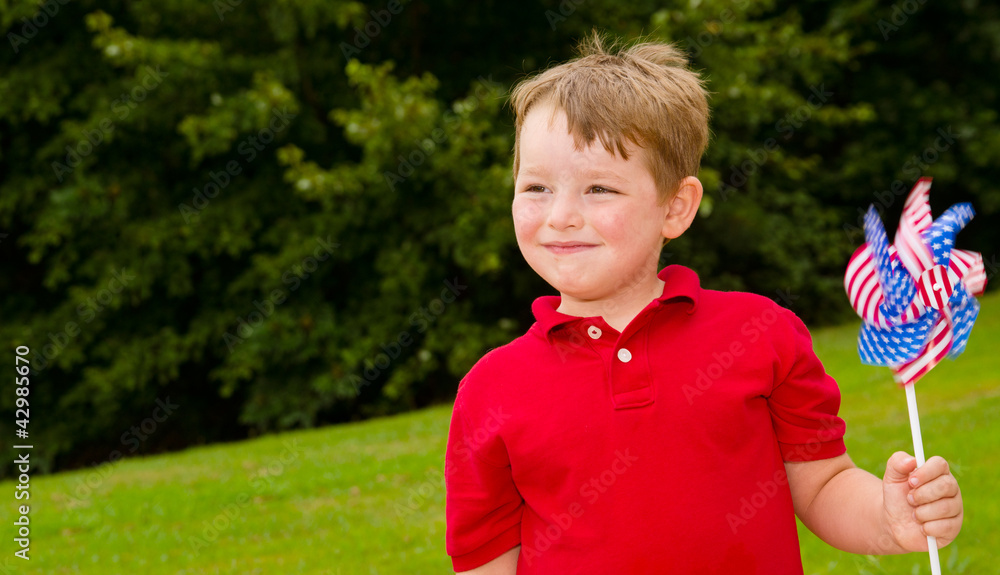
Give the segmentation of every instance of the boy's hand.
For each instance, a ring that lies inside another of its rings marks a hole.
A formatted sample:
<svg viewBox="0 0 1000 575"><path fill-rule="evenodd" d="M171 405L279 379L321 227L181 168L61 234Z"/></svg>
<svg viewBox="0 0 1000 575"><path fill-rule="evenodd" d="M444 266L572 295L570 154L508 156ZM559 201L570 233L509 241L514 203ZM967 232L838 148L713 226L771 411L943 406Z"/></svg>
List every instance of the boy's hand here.
<svg viewBox="0 0 1000 575"><path fill-rule="evenodd" d="M908 551L928 551L927 536L936 536L939 548L955 539L961 528L964 514L961 493L956 479L950 472L948 463L937 455L928 460L917 470L915 457L903 452L896 452L889 458L883 481L884 513L885 526L900 547Z"/></svg>

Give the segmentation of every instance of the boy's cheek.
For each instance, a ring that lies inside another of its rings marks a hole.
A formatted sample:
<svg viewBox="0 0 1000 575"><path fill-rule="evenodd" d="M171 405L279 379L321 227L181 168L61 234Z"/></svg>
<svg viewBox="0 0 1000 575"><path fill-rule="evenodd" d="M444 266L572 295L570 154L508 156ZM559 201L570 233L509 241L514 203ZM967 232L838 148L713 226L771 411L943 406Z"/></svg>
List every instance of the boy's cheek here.
<svg viewBox="0 0 1000 575"><path fill-rule="evenodd" d="M514 228L515 236L519 244L530 243L530 240L535 237L538 231L543 225L545 221L534 219L521 219L515 216L514 221Z"/></svg>
<svg viewBox="0 0 1000 575"><path fill-rule="evenodd" d="M516 226L520 226L529 227L536 224L543 215L543 210L540 201L529 198L523 195L517 195L512 204L512 214Z"/></svg>

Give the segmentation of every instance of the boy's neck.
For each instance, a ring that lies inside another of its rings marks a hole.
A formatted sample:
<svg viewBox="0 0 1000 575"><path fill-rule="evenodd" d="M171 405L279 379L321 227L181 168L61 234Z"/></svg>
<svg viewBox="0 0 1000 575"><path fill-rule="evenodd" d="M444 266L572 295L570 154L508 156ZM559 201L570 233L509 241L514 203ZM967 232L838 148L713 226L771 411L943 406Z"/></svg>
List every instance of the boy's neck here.
<svg viewBox="0 0 1000 575"><path fill-rule="evenodd" d="M665 282L654 274L640 282L624 285L610 297L596 300L581 300L562 294L560 304L556 311L569 315L581 317L602 317L606 323L620 333L624 331L628 325L649 303L658 298L663 294Z"/></svg>

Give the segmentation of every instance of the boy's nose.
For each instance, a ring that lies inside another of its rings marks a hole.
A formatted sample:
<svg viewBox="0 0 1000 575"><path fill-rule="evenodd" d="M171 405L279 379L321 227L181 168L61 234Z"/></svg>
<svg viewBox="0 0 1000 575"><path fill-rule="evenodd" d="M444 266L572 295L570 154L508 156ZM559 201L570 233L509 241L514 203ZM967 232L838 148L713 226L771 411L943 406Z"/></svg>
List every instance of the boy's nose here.
<svg viewBox="0 0 1000 575"><path fill-rule="evenodd" d="M583 219L580 202L583 200L575 194L564 192L554 192L548 216L548 226L553 229L560 230L572 227L582 227L583 223Z"/></svg>

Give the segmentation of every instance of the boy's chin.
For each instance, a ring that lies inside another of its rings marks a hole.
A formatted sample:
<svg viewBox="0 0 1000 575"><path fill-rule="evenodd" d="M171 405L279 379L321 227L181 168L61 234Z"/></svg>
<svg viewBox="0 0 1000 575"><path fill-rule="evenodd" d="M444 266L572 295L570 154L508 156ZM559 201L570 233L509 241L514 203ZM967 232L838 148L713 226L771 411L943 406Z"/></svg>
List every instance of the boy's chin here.
<svg viewBox="0 0 1000 575"><path fill-rule="evenodd" d="M564 300L568 298L583 302L593 302L610 299L636 289L645 289L646 272L637 270L630 276L619 276L598 278L586 282L554 281L543 277L550 286L560 293ZM649 275L651 279L656 279L655 271ZM625 278L630 277L631 280Z"/></svg>
<svg viewBox="0 0 1000 575"><path fill-rule="evenodd" d="M549 282L552 287L557 291L564 300L571 299L576 301L589 302L597 301L608 298L613 292L613 286L608 286L596 284L589 284L583 285L579 284L555 283Z"/></svg>

